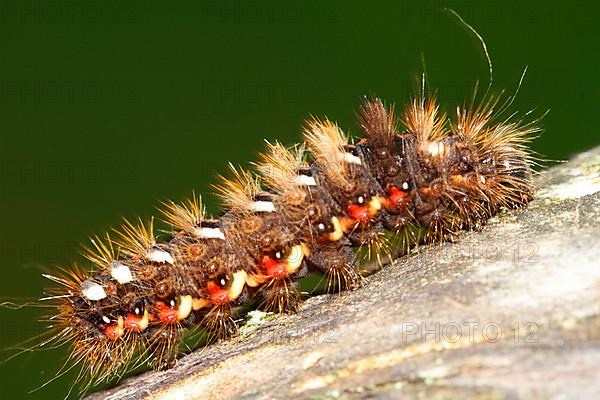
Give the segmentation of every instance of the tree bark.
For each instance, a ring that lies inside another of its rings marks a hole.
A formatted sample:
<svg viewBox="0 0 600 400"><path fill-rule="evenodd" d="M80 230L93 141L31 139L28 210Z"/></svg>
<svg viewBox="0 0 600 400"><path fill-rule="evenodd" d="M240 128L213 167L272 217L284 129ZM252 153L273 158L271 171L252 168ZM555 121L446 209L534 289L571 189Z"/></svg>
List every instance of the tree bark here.
<svg viewBox="0 0 600 400"><path fill-rule="evenodd" d="M177 399L356 398L441 397L448 398L600 398L600 173L600 147L578 156L569 162L546 170L537 177L537 199L524 210L506 212L492 219L482 232L465 232L457 242L423 247L371 276L361 289L336 295L318 296L308 299L297 315L264 318L258 323L245 326L237 338L200 349L181 359L173 369L162 372L148 372L126 380L116 387L90 395L87 399Z"/></svg>

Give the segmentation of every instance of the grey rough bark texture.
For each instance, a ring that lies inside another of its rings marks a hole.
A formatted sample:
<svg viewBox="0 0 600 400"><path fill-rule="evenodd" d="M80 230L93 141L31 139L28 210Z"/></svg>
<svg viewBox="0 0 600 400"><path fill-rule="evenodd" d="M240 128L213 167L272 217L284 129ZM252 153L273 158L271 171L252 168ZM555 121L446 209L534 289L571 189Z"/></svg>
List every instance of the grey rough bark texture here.
<svg viewBox="0 0 600 400"><path fill-rule="evenodd" d="M163 372L150 372L126 380L117 387L91 395L88 399L210 399L233 398L252 399L275 398L396 398L400 396L437 398L600 398L600 206L600 147L548 170L537 179L537 199L525 210L511 211L492 219L484 231L464 233L458 242L420 248L418 253L404 257L372 276L361 289L337 295L310 297L297 315L276 317L244 327L239 337L200 350L179 360L176 368Z"/></svg>

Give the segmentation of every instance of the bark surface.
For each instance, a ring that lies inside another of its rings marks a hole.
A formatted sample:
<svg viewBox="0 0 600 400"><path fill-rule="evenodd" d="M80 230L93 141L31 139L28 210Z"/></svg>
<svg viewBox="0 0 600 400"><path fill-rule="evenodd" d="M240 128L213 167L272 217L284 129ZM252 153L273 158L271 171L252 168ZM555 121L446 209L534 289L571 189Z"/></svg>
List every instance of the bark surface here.
<svg viewBox="0 0 600 400"><path fill-rule="evenodd" d="M580 155L569 162L546 170L537 179L537 198L527 209L507 212L492 219L482 232L464 233L457 242L421 247L418 252L402 258L370 277L361 289L332 296L316 296L306 301L297 315L268 317L246 325L238 336L231 340L204 348L180 359L176 367L164 372L149 372L126 380L116 387L90 395L87 399L157 399L376 398L420 397L430 398L600 398L600 194L600 147Z"/></svg>

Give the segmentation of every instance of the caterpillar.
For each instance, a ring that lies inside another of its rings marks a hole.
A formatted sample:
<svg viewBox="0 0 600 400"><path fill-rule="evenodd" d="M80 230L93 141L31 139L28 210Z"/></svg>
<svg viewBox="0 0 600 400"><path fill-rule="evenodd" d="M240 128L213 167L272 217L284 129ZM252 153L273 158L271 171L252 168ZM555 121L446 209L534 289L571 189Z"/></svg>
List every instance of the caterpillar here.
<svg viewBox="0 0 600 400"><path fill-rule="evenodd" d="M305 121L302 144L289 147L277 142L269 143L251 170L230 165L231 173L214 186L225 207L217 218L206 214L201 197L194 194L182 203L164 202L160 208L167 238L161 241L152 221L124 221L121 227L101 236L94 236L82 252L87 264L64 269L61 274L45 274L55 285L42 300L51 304L52 314L48 319L52 327L41 346L70 345L69 367L82 365L76 380L82 393L106 381L119 380L133 365L146 364L155 369L167 369L176 361L185 335L199 331L208 343L235 335L243 310L250 307L274 313L296 313L305 294L298 289L298 282L310 273L322 274L326 292L334 293L363 286L365 279L364 261L374 259L378 269L416 244L454 240L462 230L481 230L488 219L503 210L523 207L533 199L532 169L536 159L527 144L540 132L539 119L501 118L513 100L491 95L458 107L454 119L441 112L435 97L420 93L397 115L394 107L375 97L364 99L356 119L364 137L352 140L334 121L313 117Z"/></svg>

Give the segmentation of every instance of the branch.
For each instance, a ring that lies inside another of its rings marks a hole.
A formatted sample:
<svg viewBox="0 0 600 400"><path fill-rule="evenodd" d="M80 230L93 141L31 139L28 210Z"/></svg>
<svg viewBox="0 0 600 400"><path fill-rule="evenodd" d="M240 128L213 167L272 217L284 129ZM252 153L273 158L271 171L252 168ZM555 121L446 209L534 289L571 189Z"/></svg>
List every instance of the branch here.
<svg viewBox="0 0 600 400"><path fill-rule="evenodd" d="M525 210L507 213L493 219L482 232L465 233L457 243L422 247L420 252L403 258L370 277L363 288L338 295L313 297L306 302L298 315L281 316L244 328L238 337L197 351L181 359L173 369L163 372L150 372L125 380L117 387L91 395L88 399L308 398L325 398L341 396L412 397L575 397L600 398L600 267L600 147L547 171L538 178L538 198Z"/></svg>

